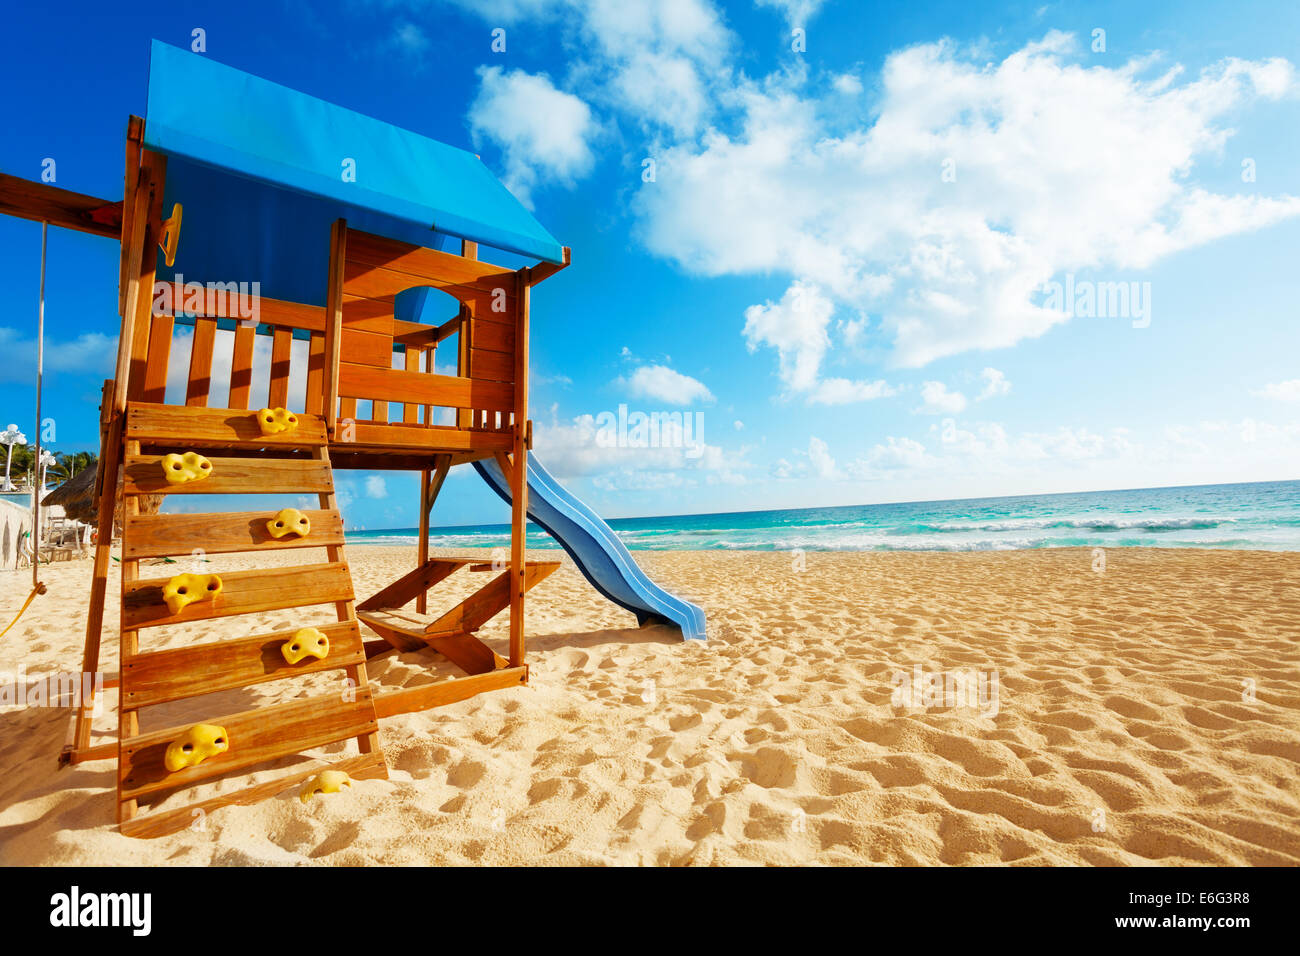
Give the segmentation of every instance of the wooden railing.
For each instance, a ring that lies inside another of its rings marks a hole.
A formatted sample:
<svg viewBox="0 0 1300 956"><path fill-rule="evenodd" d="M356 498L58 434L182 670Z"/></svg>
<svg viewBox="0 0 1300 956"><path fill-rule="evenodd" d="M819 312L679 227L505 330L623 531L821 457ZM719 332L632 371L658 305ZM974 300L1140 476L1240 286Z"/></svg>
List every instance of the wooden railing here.
<svg viewBox="0 0 1300 956"><path fill-rule="evenodd" d="M264 403L334 419L335 439L400 448L495 449L510 447L515 407L515 324L520 276L497 266L347 230L337 368L329 369L329 308L260 298L256 322L241 319L240 302L232 296L206 295L203 302L186 301L184 289L155 287L142 401L244 409ZM395 318L396 295L421 286L446 292L460 304L457 313L436 325ZM455 375L437 372L438 349L456 345ZM188 367L173 352L185 326L193 327ZM258 358L258 336L271 338L269 366ZM328 409L331 387L336 400Z"/></svg>

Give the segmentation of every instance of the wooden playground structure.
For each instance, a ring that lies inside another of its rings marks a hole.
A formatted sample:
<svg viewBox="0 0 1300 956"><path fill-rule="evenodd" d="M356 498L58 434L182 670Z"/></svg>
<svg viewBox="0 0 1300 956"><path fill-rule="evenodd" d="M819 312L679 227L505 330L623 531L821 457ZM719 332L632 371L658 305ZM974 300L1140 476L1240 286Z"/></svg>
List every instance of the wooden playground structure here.
<svg viewBox="0 0 1300 956"><path fill-rule="evenodd" d="M221 306L195 311L178 286L170 308L160 307L158 271L187 241L179 207L165 208L168 157L145 146L145 120L132 116L127 127L123 200L106 201L10 176L0 176L0 212L120 241L120 334L115 377L103 385L97 540L82 670L99 671L118 482L122 482L120 669L104 685L117 690L117 740L93 745L90 707L75 712L62 762L116 759L118 820L122 833L151 838L188 826L199 812L264 799L332 767L359 778L388 776L378 734L378 720L526 683L524 595L557 568L559 561L526 561L524 543L528 491L524 464L531 439L527 392L530 290L568 264L568 248L561 258L511 270L479 259L477 242L463 239L458 254L368 233L338 217L329 229L324 306L263 296L256 324ZM410 573L358 605L346 557L335 469L409 470L420 473L418 561ZM512 494L508 567L496 574L482 558L429 557L429 514L451 467L492 458L506 474ZM199 719L224 731L230 746L200 762L171 771L169 751L189 726L140 727L153 708L269 682L333 671L350 693L319 693L232 714L206 713ZM149 559L239 553L258 554L323 547L327 561L220 574L213 597L175 609L168 602L169 578L150 576ZM308 535L273 536L268 510L175 514L142 514L141 495L280 495L284 507L314 495ZM241 632L239 615L330 605L337 622L320 625L329 653L291 664L281 651L296 631ZM367 663L383 655L432 647L465 672L461 677L385 692L367 679ZM145 808L206 781L243 774L312 749L355 740L355 754L297 764L270 780L157 812ZM269 409L291 406L291 349L307 341L305 401L288 430L265 434L250 396L266 394ZM398 318L397 297L420 287L445 291L457 305L437 323ZM461 570L486 580L476 592L436 618L426 614L426 592ZM232 617L228 638L161 649L154 638L172 625ZM202 480L172 484L164 468L166 456L191 453L209 462ZM183 394L167 401L174 344L183 328L192 339ZM496 653L474 633L503 610L509 613L509 655ZM229 382L215 381L214 347L219 329L234 333ZM253 381L256 337L270 337L269 382ZM454 338L455 375L435 372L435 354L445 363ZM362 640L362 622L381 639ZM229 396L212 408L212 395Z"/></svg>

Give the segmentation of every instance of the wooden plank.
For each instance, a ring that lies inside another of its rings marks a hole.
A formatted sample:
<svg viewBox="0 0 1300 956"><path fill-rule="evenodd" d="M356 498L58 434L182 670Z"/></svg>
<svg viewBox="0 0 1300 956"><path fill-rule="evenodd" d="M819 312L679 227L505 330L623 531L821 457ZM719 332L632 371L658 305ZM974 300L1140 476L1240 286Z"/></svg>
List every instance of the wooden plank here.
<svg viewBox="0 0 1300 956"><path fill-rule="evenodd" d="M157 246L162 234L162 207L164 194L167 162L167 156L144 149L140 176L148 184L149 208L140 265L138 294L134 304L136 311L131 348L131 360L127 391L130 400L140 400L143 396L148 365L149 344L153 307L152 295L156 278Z"/></svg>
<svg viewBox="0 0 1300 956"><path fill-rule="evenodd" d="M460 633L433 637L422 635L418 625L405 620L399 612L369 611L360 613L361 620L371 629L382 636L389 645L400 651L419 650L426 646L438 651L468 674L474 675L488 672L508 666L508 662L472 635Z"/></svg>
<svg viewBox="0 0 1300 956"><path fill-rule="evenodd" d="M396 322L391 302L357 296L345 292L343 299L342 327L347 330L369 332L390 337L394 335Z"/></svg>
<svg viewBox="0 0 1300 956"><path fill-rule="evenodd" d="M472 337L474 348L513 355L515 339L515 329L511 323L485 320L476 315L471 321Z"/></svg>
<svg viewBox="0 0 1300 956"><path fill-rule="evenodd" d="M404 368L410 372L420 372L422 352L413 348L407 348L404 357ZM419 422L419 411L421 407L418 403L402 403L402 422L414 424ZM430 360L430 367L433 361ZM431 350L430 357L433 354Z"/></svg>
<svg viewBox="0 0 1300 956"><path fill-rule="evenodd" d="M416 712L469 699L482 692L527 684L527 667L518 666L467 677L445 680L434 683L383 693L376 694L374 700L375 711L378 718L384 719L406 713Z"/></svg>
<svg viewBox="0 0 1300 956"><path fill-rule="evenodd" d="M272 356L270 371L270 382L268 396L268 407L274 408L278 407L287 408L289 401L289 384L293 335L292 329L277 327L273 334Z"/></svg>
<svg viewBox="0 0 1300 956"><path fill-rule="evenodd" d="M500 266L394 240L355 230L349 230L347 260L355 267L367 266L407 274L406 287L429 284L441 280L489 291L500 286L513 289L513 273ZM410 277L421 280L412 282Z"/></svg>
<svg viewBox="0 0 1300 956"><path fill-rule="evenodd" d="M515 471L511 488L510 609L509 631L510 635L510 663L514 666L523 666L526 653L524 623L525 594L529 587L525 559L525 538L528 502L527 461L526 435L528 415L529 347L529 324L530 290L523 272L517 276L518 306L516 316L515 380L518 384L515 394L512 461Z"/></svg>
<svg viewBox="0 0 1300 956"><path fill-rule="evenodd" d="M471 376L475 379L484 379L502 382L513 382L515 360L513 354L486 350L475 347L470 350L470 366Z"/></svg>
<svg viewBox="0 0 1300 956"><path fill-rule="evenodd" d="M165 316L153 316L151 321L148 354L145 372L145 383L142 399L147 402L161 403L165 402L173 328L173 318Z"/></svg>
<svg viewBox="0 0 1300 956"><path fill-rule="evenodd" d="M299 786L326 769L341 770L355 780L370 779L387 779L387 769L382 753L369 753L350 757L332 762L312 761L293 772L262 783L183 807L142 815L123 823L119 832L129 837L149 839L168 835L192 825L195 820L226 806L254 804L290 788Z"/></svg>
<svg viewBox="0 0 1300 956"><path fill-rule="evenodd" d="M144 313L144 323L152 306L152 284L145 281L147 275L152 275L154 265L145 261L144 252L148 238L146 234L149 223L151 191L147 182L146 171L142 167L125 199L125 209L129 211L131 242L122 247L123 271L127 277L119 336L115 372L114 409L119 412L124 410L128 399L132 366L132 349L136 334L136 326L141 320L142 300L148 299L150 304Z"/></svg>
<svg viewBox="0 0 1300 956"><path fill-rule="evenodd" d="M242 444L262 448L302 448L323 446L326 442L325 424L318 416L297 412L298 424L294 431L272 435L263 435L257 420L256 410L203 408L132 402L126 411L126 436L145 442L163 443L197 447Z"/></svg>
<svg viewBox="0 0 1300 956"><path fill-rule="evenodd" d="M306 382L306 410L310 415L323 416L324 398L323 391L324 385L325 350L324 336L320 333L312 333L309 344L307 377Z"/></svg>
<svg viewBox="0 0 1300 956"><path fill-rule="evenodd" d="M139 174L141 145L143 139L144 119L133 115L128 120L126 133L123 196L123 212L119 262L119 315L124 314L127 292L129 251L133 246L132 226L134 208L132 200Z"/></svg>
<svg viewBox="0 0 1300 956"><path fill-rule="evenodd" d="M121 760L118 770L122 798L138 800L151 794L190 787L201 781L367 733L376 732L377 722L369 688L358 688L353 701L344 700L341 693L294 700L206 721L226 728L230 748L198 764L173 773L166 770L163 761L167 745L188 728L174 727L126 739L120 744Z"/></svg>
<svg viewBox="0 0 1300 956"><path fill-rule="evenodd" d="M315 625L329 640L329 653L324 660L308 657L293 665L286 663L281 647L293 638L296 627L231 640L215 641L137 655L122 669L123 706L135 709L296 676L363 663L365 659L359 628L355 621Z"/></svg>
<svg viewBox="0 0 1300 956"><path fill-rule="evenodd" d="M509 272L497 272L503 278L499 284L486 284L480 288L461 284L448 278L423 277L357 262L350 258L345 267L345 295L383 304L391 316L397 295L410 289L425 287L435 288L462 303L491 308L491 303L505 303L505 308L512 312L513 274Z"/></svg>
<svg viewBox="0 0 1300 956"><path fill-rule="evenodd" d="M211 387L211 371L217 323L215 319L200 318L196 320L193 332L191 353L185 403L189 407L206 407Z"/></svg>
<svg viewBox="0 0 1300 956"><path fill-rule="evenodd" d="M343 561L323 564L221 573L223 591L215 598L194 603L173 616L162 598L162 588L170 578L141 579L123 585L122 628L131 630L186 621L208 620L242 614L347 601L354 597L348 566Z"/></svg>
<svg viewBox="0 0 1300 956"><path fill-rule="evenodd" d="M472 558L434 558L404 575L375 594L358 604L358 610L375 610L402 607L418 594L425 592L465 565L471 563Z"/></svg>
<svg viewBox="0 0 1300 956"><path fill-rule="evenodd" d="M340 218L332 224L328 269L326 305L324 384L323 394L324 413L328 426L332 430L338 418L339 382L339 365L341 350L343 290L343 265L346 252L347 231L346 220ZM353 414L345 417L355 418L355 408Z"/></svg>
<svg viewBox="0 0 1300 956"><path fill-rule="evenodd" d="M475 631L498 613L506 608L510 601L512 574L510 570L506 570L476 592L423 629L426 638L431 638ZM529 590L547 577L559 567L559 562L527 562L522 575L524 590Z"/></svg>
<svg viewBox="0 0 1300 956"><path fill-rule="evenodd" d="M470 431L447 426L419 427L405 427L400 423L385 425L358 422L346 427L352 436L349 440L344 438L345 427L341 422L336 429L336 441L359 445L397 449L419 449L431 452L480 450L486 452L509 449L512 440L508 434Z"/></svg>
<svg viewBox="0 0 1300 956"><path fill-rule="evenodd" d="M387 369L392 368L393 350L393 336L353 330L343 327L341 334L341 361Z"/></svg>
<svg viewBox="0 0 1300 956"><path fill-rule="evenodd" d="M311 460L234 458L209 457L212 467L210 477L181 484L171 484L166 479L162 465L163 456L158 455L127 456L124 491L125 495L156 494L173 495L311 493L322 493L332 489L332 480L329 468Z"/></svg>
<svg viewBox="0 0 1300 956"><path fill-rule="evenodd" d="M167 297L170 301L170 308L158 307L168 314L198 318L227 319L246 324L251 328L262 327L300 329L313 332L323 332L326 325L324 307L261 296L257 298L257 314L249 317L240 311L241 302L239 296L224 288L213 289L209 294L206 284L194 276L188 276L184 285L173 282L160 285L171 285ZM205 290L202 298L187 296L185 288L195 282ZM155 292L161 287L155 284Z"/></svg>
<svg viewBox="0 0 1300 956"><path fill-rule="evenodd" d="M121 240L123 212L122 204L77 193L44 183L31 181L17 176L0 173L0 214L31 220L117 240Z"/></svg>
<svg viewBox="0 0 1300 956"><path fill-rule="evenodd" d="M122 449L122 417L114 416L101 441L98 478L104 490L97 497L97 534L82 661L82 674L98 673L113 531L117 480ZM84 706L77 711L73 750L83 750L88 747L91 733L92 713ZM106 381L102 397L103 409L109 411L110 391Z"/></svg>
<svg viewBox="0 0 1300 956"><path fill-rule="evenodd" d="M256 331L254 324L241 322L235 328L232 355L231 379L228 403L231 408L246 409L250 406L254 351Z"/></svg>
<svg viewBox="0 0 1300 956"><path fill-rule="evenodd" d="M269 534L266 523L276 515L275 511L139 515L126 521L122 557L129 559L188 555L198 542L206 554L288 550L344 544L343 520L336 510L302 510L311 524L311 533L305 537L290 535L276 539Z"/></svg>
<svg viewBox="0 0 1300 956"><path fill-rule="evenodd" d="M339 367L339 394L352 398L394 401L413 401L425 405L471 409L511 410L515 404L515 388L509 383L483 381L460 377L406 371L402 369L378 369L343 362Z"/></svg>
<svg viewBox="0 0 1300 956"><path fill-rule="evenodd" d="M543 261L528 269L527 280L530 286L537 284L569 266L571 262L571 249L565 245L562 249L562 263L555 263Z"/></svg>

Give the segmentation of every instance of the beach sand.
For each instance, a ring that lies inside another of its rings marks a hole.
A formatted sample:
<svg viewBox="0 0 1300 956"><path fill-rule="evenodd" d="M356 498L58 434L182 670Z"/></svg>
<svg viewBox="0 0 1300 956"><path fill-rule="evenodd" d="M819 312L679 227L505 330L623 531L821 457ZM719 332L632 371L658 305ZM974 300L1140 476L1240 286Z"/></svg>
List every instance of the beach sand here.
<svg viewBox="0 0 1300 956"><path fill-rule="evenodd" d="M1111 549L1100 573L1087 549L1001 553L808 553L801 572L786 553L670 552L636 554L651 577L707 610L710 641L685 644L666 628L636 629L632 615L601 599L569 563L531 593L527 608L531 686L489 693L452 706L386 720L380 729L391 775L303 805L294 789L257 805L217 810L197 829L150 841L122 837L114 829L113 760L56 769L67 711L0 707L0 862L7 864L1126 864L1300 864L1300 553ZM0 643L0 671L25 666L28 680L79 667L91 564L83 560L42 571L49 588ZM929 672L973 673L997 701L895 700L899 672L911 679L917 664ZM348 552L359 598L370 595L414 565L414 548L351 547ZM372 663L370 677L382 691L450 671L432 651ZM299 623L289 611L177 628L176 642ZM0 624L9 623L28 592L27 572L0 572ZM110 581L103 667L117 670L117 569ZM224 695L225 714L285 691L281 682ZM501 614L481 635L503 651L507 615ZM219 559L216 570L252 566L251 558ZM185 704L167 717L177 724L197 716ZM284 563L318 560L317 552L301 552ZM116 726L111 709L96 729ZM163 646L147 631L143 649Z"/></svg>

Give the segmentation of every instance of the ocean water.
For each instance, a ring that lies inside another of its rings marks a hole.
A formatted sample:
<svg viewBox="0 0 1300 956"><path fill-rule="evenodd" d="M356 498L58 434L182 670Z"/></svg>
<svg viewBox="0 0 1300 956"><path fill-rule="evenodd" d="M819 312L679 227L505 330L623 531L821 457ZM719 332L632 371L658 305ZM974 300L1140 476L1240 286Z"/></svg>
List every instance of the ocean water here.
<svg viewBox="0 0 1300 956"><path fill-rule="evenodd" d="M611 526L631 550L789 550L799 548L810 551L915 550L956 551L1010 550L1052 547L1186 547L1279 550L1300 550L1300 481L1291 481L1043 495L610 520ZM430 546L444 548L509 546L507 524L432 529ZM413 529L347 532L349 544L415 544L418 531ZM529 525L527 547L558 547L541 529Z"/></svg>

